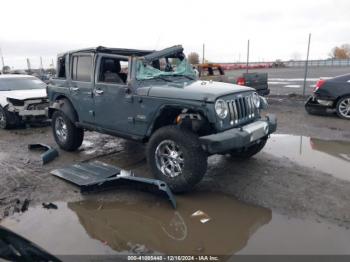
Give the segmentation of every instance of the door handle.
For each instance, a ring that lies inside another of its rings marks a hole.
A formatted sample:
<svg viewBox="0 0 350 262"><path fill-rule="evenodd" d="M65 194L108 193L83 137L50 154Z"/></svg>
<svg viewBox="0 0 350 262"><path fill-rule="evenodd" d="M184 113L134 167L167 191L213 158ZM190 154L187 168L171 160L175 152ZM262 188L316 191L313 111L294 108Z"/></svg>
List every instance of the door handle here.
<svg viewBox="0 0 350 262"><path fill-rule="evenodd" d="M95 90L96 95L101 95L105 92L102 90L99 89Z"/></svg>
<svg viewBox="0 0 350 262"><path fill-rule="evenodd" d="M79 88L77 87L73 87L72 86L71 91L79 91Z"/></svg>

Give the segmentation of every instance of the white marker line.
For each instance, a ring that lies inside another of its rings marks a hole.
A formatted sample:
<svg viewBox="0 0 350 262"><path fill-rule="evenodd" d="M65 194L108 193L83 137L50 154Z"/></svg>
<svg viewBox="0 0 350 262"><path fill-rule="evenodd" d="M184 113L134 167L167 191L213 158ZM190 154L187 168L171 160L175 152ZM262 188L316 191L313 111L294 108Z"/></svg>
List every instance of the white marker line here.
<svg viewBox="0 0 350 262"><path fill-rule="evenodd" d="M294 88L299 88L302 86L298 85L286 85L283 87Z"/></svg>

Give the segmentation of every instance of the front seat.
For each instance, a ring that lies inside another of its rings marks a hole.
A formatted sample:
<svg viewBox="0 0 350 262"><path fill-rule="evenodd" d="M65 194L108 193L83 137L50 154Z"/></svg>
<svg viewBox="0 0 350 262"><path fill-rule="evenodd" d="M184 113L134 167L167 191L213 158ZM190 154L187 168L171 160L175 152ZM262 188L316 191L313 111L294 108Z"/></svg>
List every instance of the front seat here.
<svg viewBox="0 0 350 262"><path fill-rule="evenodd" d="M120 72L121 68L119 62L119 61L108 59L109 60L105 60L103 66L104 70L103 79L104 82L122 84L124 84L124 82L121 78L118 73Z"/></svg>

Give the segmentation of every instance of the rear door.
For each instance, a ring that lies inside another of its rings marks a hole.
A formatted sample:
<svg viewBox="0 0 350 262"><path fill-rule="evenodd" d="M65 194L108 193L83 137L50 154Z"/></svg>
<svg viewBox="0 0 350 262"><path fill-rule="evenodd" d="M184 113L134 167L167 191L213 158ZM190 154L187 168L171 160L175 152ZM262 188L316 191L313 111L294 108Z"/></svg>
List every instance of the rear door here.
<svg viewBox="0 0 350 262"><path fill-rule="evenodd" d="M94 112L93 87L94 83L93 76L94 71L93 68L94 58L93 54L85 53L78 53L72 55L70 62L71 62L70 69L71 67L71 73L70 96L73 104L78 113L80 122L90 123L94 123Z"/></svg>

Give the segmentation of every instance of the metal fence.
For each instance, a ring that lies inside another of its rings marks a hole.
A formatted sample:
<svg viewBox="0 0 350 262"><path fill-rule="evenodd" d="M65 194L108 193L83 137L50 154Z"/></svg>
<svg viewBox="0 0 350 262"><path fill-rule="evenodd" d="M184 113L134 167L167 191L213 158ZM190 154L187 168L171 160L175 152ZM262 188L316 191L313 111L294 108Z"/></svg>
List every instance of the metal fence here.
<svg viewBox="0 0 350 262"><path fill-rule="evenodd" d="M329 59L325 60L309 60L308 65L309 67L313 67L332 66L350 66L350 59ZM282 62L288 67L304 67L305 65L305 61L285 61L287 62Z"/></svg>
<svg viewBox="0 0 350 262"><path fill-rule="evenodd" d="M249 62L248 68L268 68L289 67L305 67L306 60L290 61L281 61L277 60L279 61L269 62ZM333 67L331 66L338 67L350 67L350 59L328 59L326 60L309 60L308 63L308 67ZM227 70L236 69L245 69L247 66L247 64L243 62L235 62L233 63L219 63L223 68Z"/></svg>

